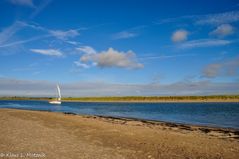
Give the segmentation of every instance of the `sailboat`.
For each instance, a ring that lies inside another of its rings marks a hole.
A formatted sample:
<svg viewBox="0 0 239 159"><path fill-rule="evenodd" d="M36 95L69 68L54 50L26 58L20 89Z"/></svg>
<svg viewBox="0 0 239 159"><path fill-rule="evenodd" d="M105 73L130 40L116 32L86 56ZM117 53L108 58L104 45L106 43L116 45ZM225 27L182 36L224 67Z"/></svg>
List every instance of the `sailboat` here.
<svg viewBox="0 0 239 159"><path fill-rule="evenodd" d="M57 90L58 98L57 96L56 100L49 101L50 104L61 104L61 94L59 85L57 85Z"/></svg>

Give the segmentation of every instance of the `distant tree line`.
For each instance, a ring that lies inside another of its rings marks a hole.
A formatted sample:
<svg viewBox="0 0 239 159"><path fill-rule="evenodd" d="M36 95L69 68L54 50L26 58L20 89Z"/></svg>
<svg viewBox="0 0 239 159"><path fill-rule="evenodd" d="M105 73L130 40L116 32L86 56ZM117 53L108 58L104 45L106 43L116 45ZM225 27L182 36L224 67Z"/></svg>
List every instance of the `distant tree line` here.
<svg viewBox="0 0 239 159"><path fill-rule="evenodd" d="M239 95L212 95L210 96L132 96L114 97L73 97L63 98L63 100L71 100L88 101L152 101L173 100L211 100L218 99L223 100L234 99L238 99L239 101Z"/></svg>
<svg viewBox="0 0 239 159"><path fill-rule="evenodd" d="M233 99L239 100L239 95L212 95L208 96L127 96L117 97L113 96L103 97L68 97L62 98L62 100L77 101L168 101L187 100L210 100L235 100ZM50 100L53 98L45 97L22 97L14 96L12 97L0 97L0 100Z"/></svg>

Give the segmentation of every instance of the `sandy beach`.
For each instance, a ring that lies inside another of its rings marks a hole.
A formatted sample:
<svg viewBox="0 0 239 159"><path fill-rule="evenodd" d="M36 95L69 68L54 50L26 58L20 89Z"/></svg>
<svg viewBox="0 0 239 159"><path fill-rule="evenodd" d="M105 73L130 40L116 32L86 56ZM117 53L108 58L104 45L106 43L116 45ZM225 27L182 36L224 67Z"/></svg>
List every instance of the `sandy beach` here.
<svg viewBox="0 0 239 159"><path fill-rule="evenodd" d="M216 158L235 159L239 158L239 131L231 129L212 128L160 122L108 117L90 116L85 116L63 113L9 109L0 109L0 158L46 158L69 159L84 158L91 159L100 158L109 159L136 158L134 159L157 158L165 159L174 158Z"/></svg>

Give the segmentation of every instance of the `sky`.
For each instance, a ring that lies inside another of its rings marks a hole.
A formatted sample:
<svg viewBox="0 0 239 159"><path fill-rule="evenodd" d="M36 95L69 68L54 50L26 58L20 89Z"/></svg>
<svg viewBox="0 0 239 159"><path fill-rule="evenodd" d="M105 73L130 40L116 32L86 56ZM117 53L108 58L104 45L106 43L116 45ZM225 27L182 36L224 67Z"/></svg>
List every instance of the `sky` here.
<svg viewBox="0 0 239 159"><path fill-rule="evenodd" d="M55 94L56 83L60 85L63 96L155 96L178 95L202 95L239 94L239 0L202 0L198 1L184 0L180 1L174 0L161 1L155 0L74 0L0 0L0 96L51 96Z"/></svg>

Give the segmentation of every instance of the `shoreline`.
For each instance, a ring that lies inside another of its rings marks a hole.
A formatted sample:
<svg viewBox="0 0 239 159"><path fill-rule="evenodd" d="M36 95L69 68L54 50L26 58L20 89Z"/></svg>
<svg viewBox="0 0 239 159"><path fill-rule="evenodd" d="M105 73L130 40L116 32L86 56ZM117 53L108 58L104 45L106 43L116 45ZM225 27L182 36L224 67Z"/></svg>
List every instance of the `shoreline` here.
<svg viewBox="0 0 239 159"><path fill-rule="evenodd" d="M43 111L38 111L14 109L10 109L0 108L0 148L2 153L7 152L17 153L22 152L33 152L44 153L47 158L59 158L63 159L83 158L103 158L107 159L114 158L118 159L123 158L137 158L141 159L146 158L206 158L231 158L235 159L239 157L239 131L230 129L188 125L154 121L112 117L84 115L76 115L72 113L67 113Z"/></svg>
<svg viewBox="0 0 239 159"><path fill-rule="evenodd" d="M164 126L169 127L171 128L176 127L183 130L194 131L200 131L204 133L208 133L212 131L217 131L215 132L223 133L228 135L227 137L233 138L235 137L235 139L239 140L239 129L227 127L212 126L206 125L202 125L192 124L173 122L165 121L153 120L137 118L129 117L118 117L112 116L96 115L78 114L70 112L56 112L48 110L37 110L27 109L7 108L0 108L0 112L1 110L1 109L26 111L39 112L43 112L60 114L72 116L77 116L85 118L99 119L102 120L109 122L120 121L124 123L125 122L137 122L142 123L147 125L160 126ZM232 134L236 135L233 137Z"/></svg>
<svg viewBox="0 0 239 159"><path fill-rule="evenodd" d="M74 102L91 103L239 103L239 99L226 99L228 100L222 99L208 99L206 100L108 100L106 101L102 100L60 100L63 102ZM34 101L49 101L51 100L45 99L1 99L0 97L0 101Z"/></svg>
<svg viewBox="0 0 239 159"><path fill-rule="evenodd" d="M48 110L36 110L32 109L16 108L0 108L0 110L3 109L16 110L27 111L42 112L57 113L66 115L70 115L83 117L90 118L96 118L110 120L111 120L132 121L145 123L153 125L157 125L173 127L178 127L184 129L193 131L196 130L200 130L209 132L214 130L217 131L231 133L229 132L235 133L239 135L239 130L239 128L226 127L222 127L218 126L194 124L186 123L174 122L158 120L146 119L130 117L113 116L103 115L97 115L79 114L71 112L59 112ZM239 138L239 136L238 135L238 140Z"/></svg>
<svg viewBox="0 0 239 159"><path fill-rule="evenodd" d="M130 117L126 117L102 115L97 115L79 114L71 112L58 112L47 110L36 110L30 109L12 108L0 108L0 110L1 112L1 109L18 110L25 111L44 112L54 113L68 115L84 117L89 118L95 118L109 120L115 120L127 122L127 121L131 121L140 122L151 125L156 125L172 127L178 127L187 130L193 131L197 130L201 130L203 132L218 131L228 133L235 133L239 135L239 130L239 128L225 127L215 126L195 124L182 123L178 122L174 122L158 120L146 119ZM239 138L239 136L238 135L238 140ZM192 129L189 128L191 127Z"/></svg>
<svg viewBox="0 0 239 159"><path fill-rule="evenodd" d="M118 120L127 122L128 121L132 121L144 123L150 125L154 125L172 127L177 127L181 129L192 131L196 131L199 130L203 132L207 132L207 133L211 131L215 131L229 133L234 133L239 135L239 129L235 128L227 127L211 126L207 125L192 124L173 122L163 121L155 120L151 120L138 118L122 117L107 116L97 115L87 115L75 114L64 112L62 113L65 114L70 114L74 115L85 116L89 118L97 118L109 120ZM239 137L238 135L238 139L239 141Z"/></svg>
<svg viewBox="0 0 239 159"><path fill-rule="evenodd" d="M108 103L218 103L216 102L221 103L239 103L239 99L234 100L234 99L232 100L157 100L153 101L141 100L135 101L137 100L131 100L125 101L127 100L108 101L104 101L98 100L92 101L76 100L62 100L62 102L81 102L98 103L105 103L103 102Z"/></svg>
<svg viewBox="0 0 239 159"><path fill-rule="evenodd" d="M146 119L130 117L126 117L102 115L94 115L80 114L69 112L57 112L45 110L28 110L31 111L50 112L54 113L58 113L68 115L79 116L89 118L95 118L112 121L116 120L124 122L131 121L139 122L151 125L156 125L172 127L178 127L183 129L192 131L197 130L202 130L202 132L208 131L206 132L214 131L218 131L230 133L230 132L235 133L239 135L239 129L230 127L225 127L213 126L196 124L192 124L175 122L166 121L156 120ZM19 109L13 108L14 111L14 109L19 110L24 110L29 111L25 109ZM238 139L239 141L239 137L238 135ZM192 129L189 128L191 127ZM12 109L11 107L10 109Z"/></svg>

